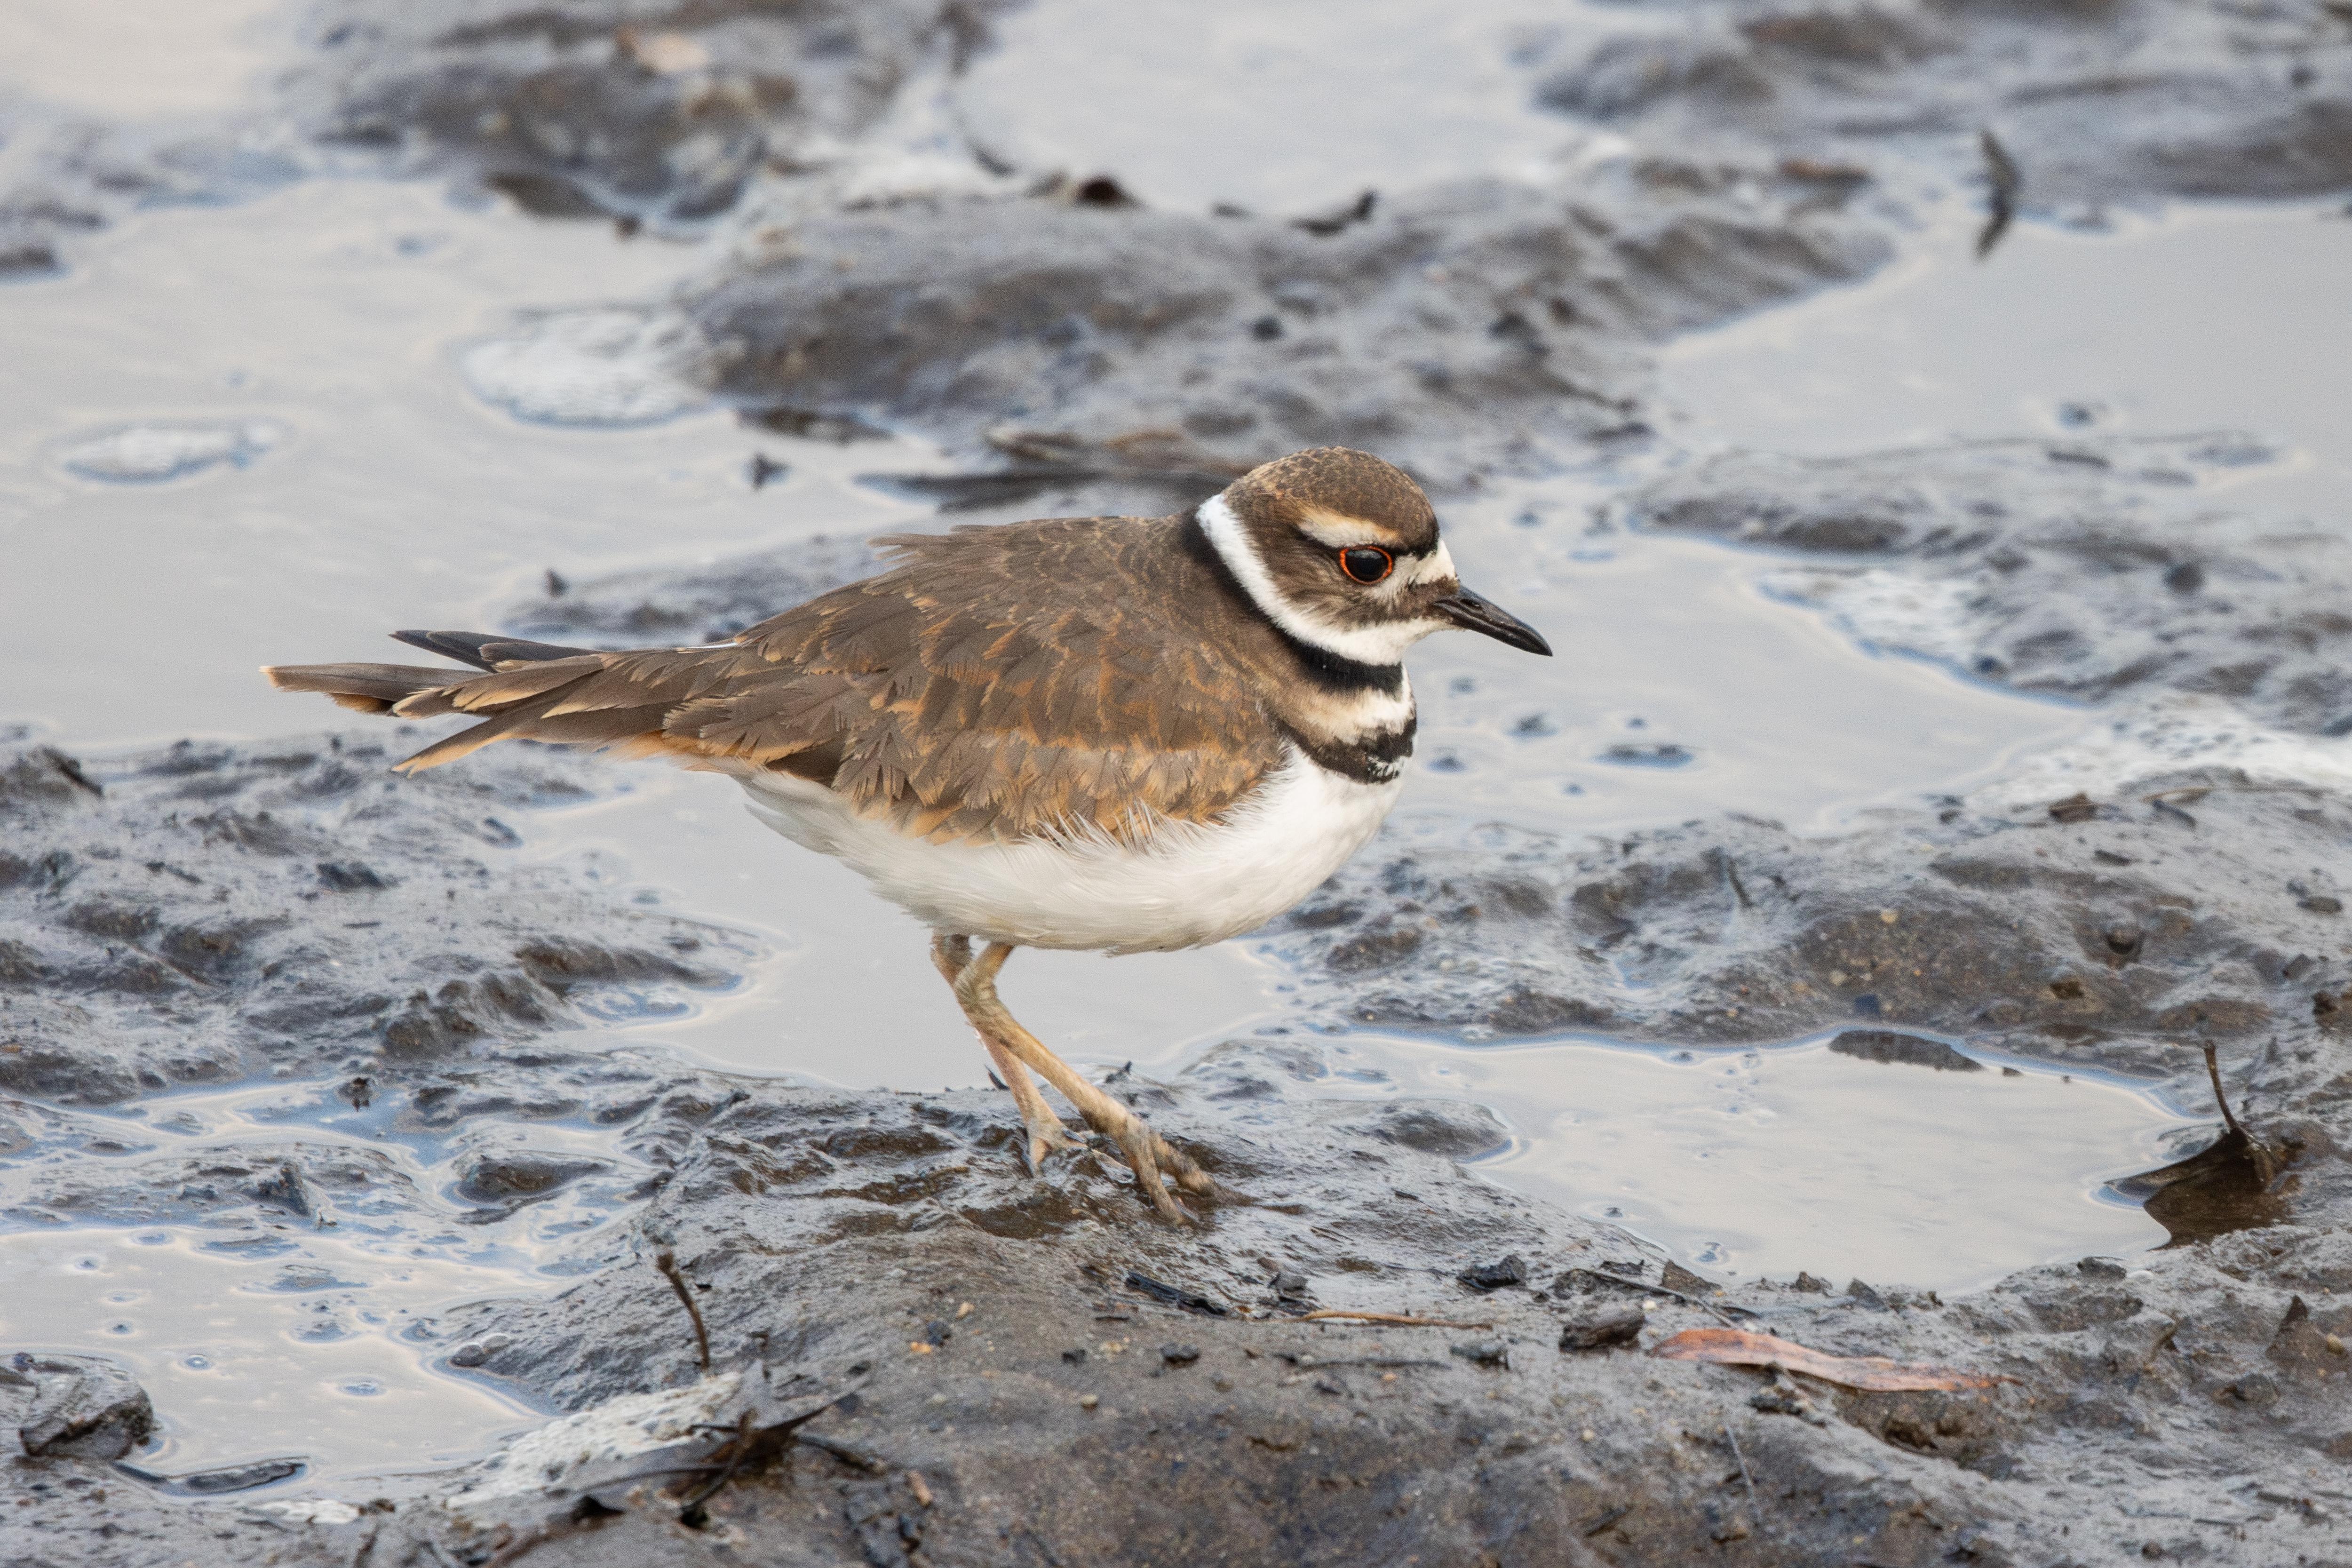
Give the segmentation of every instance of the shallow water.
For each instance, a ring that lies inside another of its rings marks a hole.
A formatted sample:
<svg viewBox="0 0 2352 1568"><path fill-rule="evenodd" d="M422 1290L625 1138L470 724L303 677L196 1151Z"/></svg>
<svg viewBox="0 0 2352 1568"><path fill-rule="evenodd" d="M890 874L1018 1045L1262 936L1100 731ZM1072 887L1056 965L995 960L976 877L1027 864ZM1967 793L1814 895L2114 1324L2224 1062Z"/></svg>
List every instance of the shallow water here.
<svg viewBox="0 0 2352 1568"><path fill-rule="evenodd" d="M79 0L12 0L0 10L0 101L22 93L50 108L100 116L163 116L231 109L242 102L282 49L283 23L293 7L287 0L173 0L170 4Z"/></svg>
<svg viewBox="0 0 2352 1568"><path fill-rule="evenodd" d="M0 1235L0 1272L10 1283L0 1307L0 1340L12 1351L104 1354L123 1363L149 1393L159 1419L156 1437L125 1462L174 1479L276 1459L306 1460L299 1485L395 1484L398 1473L469 1458L545 1417L488 1386L431 1371L407 1333L439 1310L486 1296L510 1294L528 1281L503 1271L357 1247L327 1235L299 1233L257 1257L197 1229L74 1229Z"/></svg>
<svg viewBox="0 0 2352 1568"><path fill-rule="evenodd" d="M2104 233L2022 222L1980 263L1972 257L1974 214L1949 211L1902 258L1868 281L1681 338L1663 354L1669 430L1700 450L1731 447L1822 456L1969 438L2082 433L2153 436L2230 428L2288 446L2295 461L2253 468L2231 483L2233 506L2253 501L2326 521L2340 514L2352 467L2352 310L2311 307L2337 298L2352 268L2352 214L2341 203L2187 205L2157 216L2118 213Z"/></svg>
<svg viewBox="0 0 2352 1568"><path fill-rule="evenodd" d="M1517 0L1484 0L1443 7L1390 0L1336 6L1302 0L1207 6L1173 0L1103 6L1082 0L1041 0L1010 14L1000 26L1002 46L981 56L954 94L961 118L982 146L1023 167L1113 176L1148 205L1200 212L1223 202L1263 212L1314 214L1348 204L1367 189L1391 193L1460 174L1539 174L1559 151L1587 140L1574 126L1534 105L1525 70L1512 64L1512 46L1558 30L1576 8Z"/></svg>
<svg viewBox="0 0 2352 1568"><path fill-rule="evenodd" d="M396 1489L401 1474L477 1455L544 1418L496 1384L451 1370L438 1317L467 1302L552 1294L602 1256L604 1227L631 1211L649 1171L617 1147L614 1131L575 1119L534 1118L527 1125L531 1150L581 1160L584 1173L545 1193L499 1200L467 1191L453 1163L481 1141L482 1127L438 1128L391 1088L356 1107L326 1084L294 1082L171 1093L112 1110L75 1111L12 1164L80 1163L84 1182L137 1184L141 1161L234 1149L234 1166L268 1161L272 1146L327 1147L388 1163L392 1176L344 1199L332 1188L310 1194L313 1215L257 1223L232 1215L215 1223L72 1223L65 1213L19 1213L20 1229L0 1236L0 1348L114 1356L148 1389L160 1422L156 1439L128 1461L170 1479L292 1457L308 1467L277 1489L358 1483Z"/></svg>
<svg viewBox="0 0 2352 1568"><path fill-rule="evenodd" d="M2163 1106L2140 1086L1983 1056L1973 1071L1874 1062L1832 1051L1826 1040L1749 1050L1643 1050L1581 1037L1462 1049L1438 1041L1367 1033L1349 1037L1333 1049L1337 1071L1390 1092L1473 1099L1495 1108L1517 1133L1510 1146L1475 1163L1484 1174L1579 1213L1621 1225L1716 1277L1790 1279L1802 1269L1843 1287L1850 1279L1931 1285L1946 1293L1989 1286L2029 1259L2132 1255L2164 1244L2164 1228L2105 1184L2175 1159L2182 1137L2203 1142L2203 1123Z"/></svg>
<svg viewBox="0 0 2352 1568"><path fill-rule="evenodd" d="M265 689L260 662L382 655L381 628L478 624L555 567L572 576L712 558L819 532L854 535L929 516L857 476L937 465L920 442L843 447L751 434L714 412L627 429L571 430L514 419L468 390L464 353L539 309L647 300L708 261L705 248L453 205L433 185L303 183L235 207L152 210L102 238L71 275L0 287L0 723L85 752L194 735L264 737L320 728L346 716ZM1472 639L1440 639L1414 661L1425 735L1403 812L1424 822L1489 818L1573 836L1744 810L1812 833L2004 775L2086 731L2088 713L1974 685L1919 661L1877 657L1756 587L1757 561L1735 550L1596 530L1593 510L1646 468L1639 460L1448 503L1449 534L1467 576L1550 635L1559 657L1541 663ZM1344 1093L1452 1094L1494 1105L1516 1134L1486 1174L1624 1224L1716 1273L1849 1275L1957 1290L2039 1260L2154 1246L2161 1229L2100 1187L2169 1155L2182 1119L2131 1085L1861 1063L1814 1044L1690 1058L1580 1040L1496 1045L1364 1032L1330 1037ZM2298 505L2346 475L2352 322L2294 310L2347 274L2352 224L2303 208L2189 213L2094 236L2021 225L1986 266L1966 259L1969 213L1951 211L1879 279L1688 339L1667 351L1665 393L1684 443L1835 452L1942 437L2095 428L2249 426L2305 454L2265 494ZM317 1477L374 1474L485 1445L529 1415L427 1363L402 1330L462 1299L551 1288L552 1225L593 1228L605 1212L586 1196L415 1257L415 1234L289 1236L282 1258L219 1254L199 1230L76 1228L0 1237L7 1347L118 1354L152 1390L168 1431L149 1466L176 1471L295 1450L322 1457ZM1187 53L1119 54L1125 18L1055 0L1015 16L963 93L975 129L1020 140L1021 156L1113 173L1160 205L1306 210L1373 184L1518 168L1576 148L1573 130L1531 110L1504 52L1529 8L1455 9L1433 34L1409 9L1230 11L1148 32ZM724 782L629 765L606 799L524 818L525 857L590 861L620 891L762 933L772 950L743 988L677 1016L612 1008L614 1045L662 1045L737 1070L899 1089L979 1081L982 1061L924 956L922 934L843 871L756 828ZM1024 954L1007 971L1007 999L1073 1058L1171 1073L1221 1038L1288 1026L1287 973L1244 941L1177 956ZM51 103L160 114L229 100L255 67L257 3L182 12L190 66L167 94L153 64L96 81L78 9L47 1L0 20L0 58ZM145 483L93 478L88 451L152 453L158 445L215 458ZM251 1136L276 1089L190 1103L205 1137ZM313 1291L271 1289L299 1262L340 1281ZM793 470L755 492L743 471L755 449ZM344 1130L371 1142L398 1134L389 1120Z"/></svg>

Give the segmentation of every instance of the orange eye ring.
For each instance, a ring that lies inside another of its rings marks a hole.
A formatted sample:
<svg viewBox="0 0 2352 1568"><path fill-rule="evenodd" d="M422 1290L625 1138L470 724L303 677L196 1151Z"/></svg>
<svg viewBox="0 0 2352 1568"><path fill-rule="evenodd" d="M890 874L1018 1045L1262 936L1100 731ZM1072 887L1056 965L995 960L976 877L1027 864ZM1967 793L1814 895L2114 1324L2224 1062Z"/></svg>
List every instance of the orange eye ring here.
<svg viewBox="0 0 2352 1568"><path fill-rule="evenodd" d="M1337 560L1342 573L1353 582L1366 585L1375 584L1386 579L1393 570L1394 559L1391 552L1377 546L1355 544L1337 551Z"/></svg>

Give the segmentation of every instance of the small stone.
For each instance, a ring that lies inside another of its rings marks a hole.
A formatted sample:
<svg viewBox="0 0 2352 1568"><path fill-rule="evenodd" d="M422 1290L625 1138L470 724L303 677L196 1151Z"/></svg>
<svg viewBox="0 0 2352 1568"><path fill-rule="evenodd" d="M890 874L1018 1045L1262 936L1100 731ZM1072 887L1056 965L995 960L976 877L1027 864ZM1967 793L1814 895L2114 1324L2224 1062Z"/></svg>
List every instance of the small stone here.
<svg viewBox="0 0 2352 1568"><path fill-rule="evenodd" d="M127 1372L110 1362L86 1356L21 1357L15 1365L20 1381L35 1384L30 1407L22 1417L18 1436L25 1455L34 1458L73 1458L108 1460L120 1459L151 1435L155 1421L148 1394Z"/></svg>
<svg viewBox="0 0 2352 1568"><path fill-rule="evenodd" d="M1187 1366L1198 1362L1201 1352L1197 1347L1190 1344L1168 1344L1162 1346L1160 1352L1164 1363L1173 1366Z"/></svg>
<svg viewBox="0 0 2352 1568"><path fill-rule="evenodd" d="M1646 1320L1643 1308L1630 1303L1567 1321L1562 1325L1558 1347L1564 1352L1587 1352L1630 1344L1637 1341Z"/></svg>
<svg viewBox="0 0 2352 1568"><path fill-rule="evenodd" d="M2257 1372L2248 1373L2225 1385L2221 1392L2227 1396L2247 1405L2259 1407L2273 1404L2280 1398L2277 1383L2266 1373Z"/></svg>
<svg viewBox="0 0 2352 1568"><path fill-rule="evenodd" d="M1685 1295L1696 1296L1713 1293L1717 1289L1715 1282L1669 1259L1662 1266L1660 1284L1662 1289Z"/></svg>
<svg viewBox="0 0 2352 1568"><path fill-rule="evenodd" d="M1495 1368L1508 1368L1507 1347L1500 1341L1458 1342L1449 1347L1451 1354L1481 1366Z"/></svg>
<svg viewBox="0 0 2352 1568"><path fill-rule="evenodd" d="M1456 1277L1459 1282L1474 1290L1488 1292L1505 1288L1525 1286L1529 1274L1524 1258L1512 1254L1496 1261L1476 1265L1463 1270Z"/></svg>
<svg viewBox="0 0 2352 1568"><path fill-rule="evenodd" d="M1099 1404L1099 1395L1090 1393L1080 1396L1078 1403L1081 1408L1089 1411L1096 1409Z"/></svg>

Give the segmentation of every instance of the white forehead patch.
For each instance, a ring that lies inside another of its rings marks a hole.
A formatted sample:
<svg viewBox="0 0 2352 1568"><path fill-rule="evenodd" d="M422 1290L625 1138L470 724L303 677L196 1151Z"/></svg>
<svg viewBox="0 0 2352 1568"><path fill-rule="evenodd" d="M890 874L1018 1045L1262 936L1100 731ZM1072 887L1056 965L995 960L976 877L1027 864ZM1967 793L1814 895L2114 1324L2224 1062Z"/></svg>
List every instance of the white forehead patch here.
<svg viewBox="0 0 2352 1568"><path fill-rule="evenodd" d="M1404 575L1406 582L1414 584L1456 581L1458 574L1446 546L1442 540L1433 551L1412 563L1409 570Z"/></svg>

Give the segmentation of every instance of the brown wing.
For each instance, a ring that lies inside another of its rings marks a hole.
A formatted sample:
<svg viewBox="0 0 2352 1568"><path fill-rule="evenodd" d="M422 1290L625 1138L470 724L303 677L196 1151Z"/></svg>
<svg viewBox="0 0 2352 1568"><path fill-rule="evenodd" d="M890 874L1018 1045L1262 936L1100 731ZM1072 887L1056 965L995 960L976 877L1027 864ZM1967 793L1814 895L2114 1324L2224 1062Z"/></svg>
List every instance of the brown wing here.
<svg viewBox="0 0 2352 1568"><path fill-rule="evenodd" d="M1160 819L1206 822L1232 807L1284 753L1282 736L1260 708L1250 674L1182 621L1178 609L1204 589L1170 521L1073 518L886 540L903 564L771 618L721 647L599 653L530 647L528 658L508 658L509 645L484 643L494 672L444 685L431 672L385 666L298 667L270 671L277 683L414 717L466 711L486 721L419 753L401 766L428 768L508 736L671 756L688 764L766 766L828 784L865 814L935 841L1014 839L1086 826L1132 841Z"/></svg>

